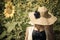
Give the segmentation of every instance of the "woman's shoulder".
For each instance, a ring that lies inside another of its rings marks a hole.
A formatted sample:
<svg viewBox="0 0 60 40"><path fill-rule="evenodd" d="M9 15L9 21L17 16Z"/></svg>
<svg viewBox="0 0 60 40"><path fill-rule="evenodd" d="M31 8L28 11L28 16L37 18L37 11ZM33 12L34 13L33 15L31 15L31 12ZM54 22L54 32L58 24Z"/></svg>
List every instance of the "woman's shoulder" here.
<svg viewBox="0 0 60 40"><path fill-rule="evenodd" d="M30 26L29 27L28 26L26 30L30 35L30 32L31 34L34 28L34 26Z"/></svg>
<svg viewBox="0 0 60 40"><path fill-rule="evenodd" d="M34 28L34 26L31 26L27 27L27 29L32 28Z"/></svg>
<svg viewBox="0 0 60 40"><path fill-rule="evenodd" d="M27 30L31 30L35 27L34 26L30 26L25 29Z"/></svg>

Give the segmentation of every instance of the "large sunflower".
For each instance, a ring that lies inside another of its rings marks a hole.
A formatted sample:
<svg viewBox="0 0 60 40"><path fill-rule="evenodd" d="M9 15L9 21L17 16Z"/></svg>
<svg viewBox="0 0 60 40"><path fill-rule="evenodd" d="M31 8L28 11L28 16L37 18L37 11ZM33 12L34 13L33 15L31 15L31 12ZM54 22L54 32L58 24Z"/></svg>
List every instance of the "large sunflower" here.
<svg viewBox="0 0 60 40"><path fill-rule="evenodd" d="M15 6L11 3L13 2L7 2L5 5L4 14L6 18L12 17L10 18L12 18L14 14L15 10Z"/></svg>

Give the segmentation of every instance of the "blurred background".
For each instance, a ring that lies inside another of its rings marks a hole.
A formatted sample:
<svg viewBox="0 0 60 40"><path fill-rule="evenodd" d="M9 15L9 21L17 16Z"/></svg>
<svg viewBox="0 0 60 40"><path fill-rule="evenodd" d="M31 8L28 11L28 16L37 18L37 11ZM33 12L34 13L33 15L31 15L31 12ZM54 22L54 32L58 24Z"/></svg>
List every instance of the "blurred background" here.
<svg viewBox="0 0 60 40"><path fill-rule="evenodd" d="M38 6L43 6L47 7L50 12L59 19L57 21L53 26L54 27L53 31L54 29L54 34L56 38L54 39L59 40L60 40L60 5L59 7L60 3L60 0L0 0L0 40L24 40L25 35L26 27L30 26L32 24L29 24L29 20L30 21L28 17L28 13L36 10Z"/></svg>

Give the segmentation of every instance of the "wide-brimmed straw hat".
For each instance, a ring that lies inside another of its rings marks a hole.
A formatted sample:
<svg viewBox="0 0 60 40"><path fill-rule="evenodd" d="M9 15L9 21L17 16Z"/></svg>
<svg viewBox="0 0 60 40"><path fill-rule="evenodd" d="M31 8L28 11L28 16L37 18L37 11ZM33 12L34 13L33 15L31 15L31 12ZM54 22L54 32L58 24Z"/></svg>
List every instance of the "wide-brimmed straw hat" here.
<svg viewBox="0 0 60 40"><path fill-rule="evenodd" d="M48 12L48 9L47 8L43 6L44 7L39 7L37 11L33 12L30 12L29 15L30 20L33 24L46 25L51 25L55 23L57 19L52 13Z"/></svg>

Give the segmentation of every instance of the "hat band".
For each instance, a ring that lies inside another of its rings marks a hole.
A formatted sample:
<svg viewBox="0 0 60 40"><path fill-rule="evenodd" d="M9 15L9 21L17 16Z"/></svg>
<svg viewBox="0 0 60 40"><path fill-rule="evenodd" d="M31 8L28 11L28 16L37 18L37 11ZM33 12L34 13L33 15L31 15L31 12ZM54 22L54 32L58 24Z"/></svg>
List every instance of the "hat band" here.
<svg viewBox="0 0 60 40"><path fill-rule="evenodd" d="M41 12L35 11L34 15L36 19L40 18L40 13Z"/></svg>

